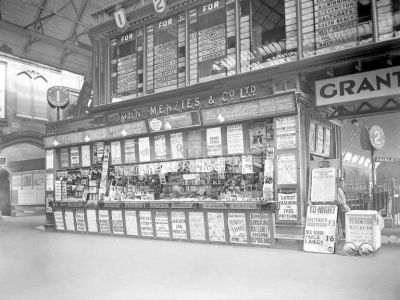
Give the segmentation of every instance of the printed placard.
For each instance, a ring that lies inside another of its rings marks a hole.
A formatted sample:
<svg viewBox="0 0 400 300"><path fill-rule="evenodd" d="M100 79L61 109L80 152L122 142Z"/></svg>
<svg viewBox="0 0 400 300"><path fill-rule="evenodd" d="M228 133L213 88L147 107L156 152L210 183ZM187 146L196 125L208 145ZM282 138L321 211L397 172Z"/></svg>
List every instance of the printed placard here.
<svg viewBox="0 0 400 300"><path fill-rule="evenodd" d="M240 154L244 152L243 133L242 124L234 124L236 125L231 125L227 126L227 148L228 154Z"/></svg>
<svg viewBox="0 0 400 300"><path fill-rule="evenodd" d="M291 149L296 148L296 115L291 117L277 118L276 121L276 142L277 148L278 150L285 149Z"/></svg>
<svg viewBox="0 0 400 300"><path fill-rule="evenodd" d="M169 223L168 212L166 211L156 211L155 214L155 218L156 236L159 238L170 238Z"/></svg>
<svg viewBox="0 0 400 300"><path fill-rule="evenodd" d="M289 190L286 192L282 190L280 193L278 190L278 200L279 204L278 219L280 221L295 221L298 219L298 215L297 196L296 190Z"/></svg>
<svg viewBox="0 0 400 300"><path fill-rule="evenodd" d="M328 128L324 128L324 139L323 152L323 156L326 157L330 157L331 139L331 130Z"/></svg>
<svg viewBox="0 0 400 300"><path fill-rule="evenodd" d="M335 248L337 216L338 208L336 205L309 205L307 209L307 213L303 250L308 252L329 253L331 254L335 252Z"/></svg>
<svg viewBox="0 0 400 300"><path fill-rule="evenodd" d="M376 247L378 241L377 236L381 234L376 231L381 231L378 221L378 212L374 211L353 211L346 214L346 240L354 243L357 247L364 243L368 243Z"/></svg>
<svg viewBox="0 0 400 300"><path fill-rule="evenodd" d="M71 165L72 168L76 168L80 166L79 149L79 147L71 147L70 151Z"/></svg>
<svg viewBox="0 0 400 300"><path fill-rule="evenodd" d="M77 231L82 232L86 232L85 211L84 213L84 210L76 210L75 214L76 226Z"/></svg>
<svg viewBox="0 0 400 300"><path fill-rule="evenodd" d="M199 130L190 130L192 131L188 131L187 141L187 145L188 157L192 158L201 157L202 155L202 148L203 148L201 131Z"/></svg>
<svg viewBox="0 0 400 300"><path fill-rule="evenodd" d="M172 235L174 239L187 239L186 219L185 212L183 211L171 211L172 234Z"/></svg>
<svg viewBox="0 0 400 300"><path fill-rule="evenodd" d="M53 169L54 167L54 150L52 149L50 150L46 150L46 169Z"/></svg>
<svg viewBox="0 0 400 300"><path fill-rule="evenodd" d="M250 227L251 243L255 245L271 245L271 239L270 214L266 213L250 213Z"/></svg>
<svg viewBox="0 0 400 300"><path fill-rule="evenodd" d="M253 156L251 155L243 155L242 158L242 174L252 174L253 172Z"/></svg>
<svg viewBox="0 0 400 300"><path fill-rule="evenodd" d="M130 140L125 140L124 147L125 159L125 163L132 163L136 162L135 145L135 140L133 139L128 139Z"/></svg>
<svg viewBox="0 0 400 300"><path fill-rule="evenodd" d="M154 143L155 159L158 160L165 160L166 158L166 146L165 135L157 135L159 136L154 136Z"/></svg>
<svg viewBox="0 0 400 300"><path fill-rule="evenodd" d="M112 210L112 225L113 233L116 234L120 234L120 235L124 234L123 220L122 217L122 211L116 210Z"/></svg>
<svg viewBox="0 0 400 300"><path fill-rule="evenodd" d="M153 237L153 227L152 216L151 211L140 211L139 214L140 227L141 231L141 236L148 237Z"/></svg>
<svg viewBox="0 0 400 300"><path fill-rule="evenodd" d="M141 162L145 162L150 161L150 148L149 137L142 137L144 138L139 138L139 143L138 141L139 147L139 161Z"/></svg>
<svg viewBox="0 0 400 300"><path fill-rule="evenodd" d="M64 213L65 224L66 226L66 230L71 231L75 231L74 215L72 210L66 210Z"/></svg>
<svg viewBox="0 0 400 300"><path fill-rule="evenodd" d="M174 133L170 135L171 154L172 158L173 159L184 159L183 138L182 132L177 132L179 133Z"/></svg>
<svg viewBox="0 0 400 300"><path fill-rule="evenodd" d="M65 230L64 221L63 212L61 211L55 211L54 214L55 223L57 231L58 230Z"/></svg>
<svg viewBox="0 0 400 300"><path fill-rule="evenodd" d="M266 123L264 122L255 122L249 124L249 131L250 151L253 152L257 152L265 150L267 146L267 136Z"/></svg>
<svg viewBox="0 0 400 300"><path fill-rule="evenodd" d="M82 167L86 167L91 166L91 158L90 145L85 145L81 146L82 166Z"/></svg>
<svg viewBox="0 0 400 300"><path fill-rule="evenodd" d="M336 176L337 176L336 168L315 168L312 170L311 187L311 202L335 202L337 198Z"/></svg>
<svg viewBox="0 0 400 300"><path fill-rule="evenodd" d="M297 167L296 156L295 152L286 152L280 153L277 156L277 170L278 184L297 184Z"/></svg>
<svg viewBox="0 0 400 300"><path fill-rule="evenodd" d="M246 244L247 242L246 220L245 214L243 213L229 213L228 216L228 225L230 238L229 239L231 243L235 243Z"/></svg>
<svg viewBox="0 0 400 300"><path fill-rule="evenodd" d="M86 212L87 219L88 225L88 232L92 232L97 233L98 231L97 221L97 217L96 210L92 209L88 209Z"/></svg>
<svg viewBox="0 0 400 300"><path fill-rule="evenodd" d="M103 142L98 142L94 144L93 151L93 161L98 164L101 164L103 161L104 151L105 143Z"/></svg>
<svg viewBox="0 0 400 300"><path fill-rule="evenodd" d="M62 148L60 151L60 164L61 168L68 168L69 166L69 149L67 148Z"/></svg>
<svg viewBox="0 0 400 300"><path fill-rule="evenodd" d="M219 127L215 127L217 128L208 128L207 131L207 151L208 155L222 155L222 145L221 132L221 128Z"/></svg>
<svg viewBox="0 0 400 300"><path fill-rule="evenodd" d="M120 141L113 141L115 142L111 142L111 164L120 164L122 163L121 152L121 145Z"/></svg>
<svg viewBox="0 0 400 300"><path fill-rule="evenodd" d="M206 240L205 233L204 214L201 212L189 212L189 220L190 232L191 240L197 240L204 241Z"/></svg>
<svg viewBox="0 0 400 300"><path fill-rule="evenodd" d="M208 219L209 235L209 240L213 242L226 242L225 233L224 217L223 213L215 212L208 212L207 215Z"/></svg>
<svg viewBox="0 0 400 300"><path fill-rule="evenodd" d="M99 218L99 222L100 232L103 233L111 233L111 231L109 219L109 211L107 210L98 210Z"/></svg>
<svg viewBox="0 0 400 300"><path fill-rule="evenodd" d="M12 175L12 190L21 190L22 179L21 175ZM51 183L51 187L52 185L54 183Z"/></svg>
<svg viewBox="0 0 400 300"><path fill-rule="evenodd" d="M317 125L317 134L316 145L316 149L315 154L320 155L322 155L323 149L323 143L324 145L323 136L323 126L319 125Z"/></svg>
<svg viewBox="0 0 400 300"><path fill-rule="evenodd" d="M125 210L125 222L127 236L128 235L138 236L137 214L136 212L137 211Z"/></svg>
<svg viewBox="0 0 400 300"><path fill-rule="evenodd" d="M54 191L54 174L52 173L46 173L46 191Z"/></svg>

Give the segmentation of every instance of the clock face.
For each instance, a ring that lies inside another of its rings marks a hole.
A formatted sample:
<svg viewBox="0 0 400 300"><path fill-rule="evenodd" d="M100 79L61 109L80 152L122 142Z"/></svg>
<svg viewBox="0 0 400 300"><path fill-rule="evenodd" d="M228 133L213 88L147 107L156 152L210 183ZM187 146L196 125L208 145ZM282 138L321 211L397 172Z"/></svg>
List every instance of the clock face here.
<svg viewBox="0 0 400 300"><path fill-rule="evenodd" d="M64 87L59 86L55 86L50 88L49 88L47 92L47 99L50 106L55 107L62 108L66 107L69 102L69 95L68 90Z"/></svg>
<svg viewBox="0 0 400 300"><path fill-rule="evenodd" d="M385 142L385 137L383 129L380 126L374 125L369 129L369 135L370 141L374 149L380 149L384 146Z"/></svg>

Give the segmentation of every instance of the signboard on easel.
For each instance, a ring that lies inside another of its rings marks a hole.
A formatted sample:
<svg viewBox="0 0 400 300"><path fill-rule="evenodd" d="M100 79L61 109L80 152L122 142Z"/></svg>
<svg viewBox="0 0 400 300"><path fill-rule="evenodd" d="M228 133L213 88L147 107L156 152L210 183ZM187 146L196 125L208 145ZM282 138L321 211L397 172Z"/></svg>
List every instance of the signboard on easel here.
<svg viewBox="0 0 400 300"><path fill-rule="evenodd" d="M330 168L316 168L312 170L311 179L311 202L316 203L314 202L321 203L326 203L335 202L337 198L336 173L336 168L328 167Z"/></svg>

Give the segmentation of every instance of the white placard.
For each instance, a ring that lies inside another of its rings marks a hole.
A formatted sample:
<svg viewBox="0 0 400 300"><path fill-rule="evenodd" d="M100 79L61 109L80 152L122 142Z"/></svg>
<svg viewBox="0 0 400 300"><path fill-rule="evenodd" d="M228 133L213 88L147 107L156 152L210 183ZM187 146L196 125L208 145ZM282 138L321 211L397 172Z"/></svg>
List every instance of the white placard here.
<svg viewBox="0 0 400 300"><path fill-rule="evenodd" d="M379 216L377 211L372 211L370 210L364 211L355 210L350 212L346 213L346 242L350 242L354 243L358 247L364 243L368 243L373 246L377 249L381 246L380 235L381 237L381 230L379 222Z"/></svg>
<svg viewBox="0 0 400 300"><path fill-rule="evenodd" d="M328 128L324 128L324 138L323 151L323 155L324 157L328 157L330 156L331 140L331 130Z"/></svg>
<svg viewBox="0 0 400 300"><path fill-rule="evenodd" d="M113 141L115 142L111 142L111 164L121 164L122 161L121 156L121 146L120 141Z"/></svg>
<svg viewBox="0 0 400 300"><path fill-rule="evenodd" d="M52 149L50 150L46 150L46 169L53 169L54 167L54 150Z"/></svg>
<svg viewBox="0 0 400 300"><path fill-rule="evenodd" d="M91 158L90 145L85 145L81 146L82 166L82 167L86 167L91 166Z"/></svg>
<svg viewBox="0 0 400 300"><path fill-rule="evenodd" d="M240 154L244 152L243 139L243 135L242 124L237 124L233 125L227 126L227 148L228 154Z"/></svg>
<svg viewBox="0 0 400 300"><path fill-rule="evenodd" d="M336 176L336 168L315 168L312 170L311 187L311 202L323 203L324 202L335 202L337 198Z"/></svg>
<svg viewBox="0 0 400 300"><path fill-rule="evenodd" d="M70 160L71 160L70 164L72 168L76 168L80 166L79 149L79 147L71 147L70 150Z"/></svg>
<svg viewBox="0 0 400 300"><path fill-rule="evenodd" d="M157 135L159 136L154 136L154 141L155 159L158 160L165 160L166 158L166 146L165 135Z"/></svg>
<svg viewBox="0 0 400 300"><path fill-rule="evenodd" d="M252 174L253 172L253 156L251 155L243 155L242 158L242 174Z"/></svg>
<svg viewBox="0 0 400 300"><path fill-rule="evenodd" d="M99 222L100 232L103 233L111 233L109 218L109 211L107 210L98 210L99 218Z"/></svg>
<svg viewBox="0 0 400 300"><path fill-rule="evenodd" d="M170 238L169 223L168 212L166 211L156 211L155 214L155 220L156 236L159 238Z"/></svg>
<svg viewBox="0 0 400 300"><path fill-rule="evenodd" d="M285 152L277 155L277 170L278 184L297 184L297 171L296 154L293 152Z"/></svg>
<svg viewBox="0 0 400 300"><path fill-rule="evenodd" d="M135 145L135 140L133 139L129 139L131 140L125 140L124 146L125 158L125 163L132 163L136 162Z"/></svg>
<svg viewBox="0 0 400 300"><path fill-rule="evenodd" d="M55 223L57 231L58 230L65 230L64 221L64 219L62 211L55 211L54 214Z"/></svg>
<svg viewBox="0 0 400 300"><path fill-rule="evenodd" d="M314 153L316 150L316 124L312 122L310 122L309 135L309 149L310 153Z"/></svg>
<svg viewBox="0 0 400 300"><path fill-rule="evenodd" d="M172 231L172 235L174 239L187 239L186 219L184 211L171 211L171 217Z"/></svg>
<svg viewBox="0 0 400 300"><path fill-rule="evenodd" d="M323 132L323 126L319 125L317 125L317 132L316 147L315 154L320 155L322 155L324 142L323 137L324 139Z"/></svg>
<svg viewBox="0 0 400 300"><path fill-rule="evenodd" d="M172 159L183 159L184 157L183 150L184 152L183 145L183 137L182 132L177 132L179 133L172 133L170 136L171 153Z"/></svg>
<svg viewBox="0 0 400 300"><path fill-rule="evenodd" d="M112 210L112 225L113 233L116 234L123 235L124 233L124 229L122 215L122 211L118 210Z"/></svg>
<svg viewBox="0 0 400 300"><path fill-rule="evenodd" d="M141 236L149 237L153 237L153 227L152 216L151 211L140 211L139 214L140 226L141 232Z"/></svg>
<svg viewBox="0 0 400 300"><path fill-rule="evenodd" d="M297 192L291 193L278 193L279 208L278 215L278 220L281 221L296 221L298 218L297 196Z"/></svg>
<svg viewBox="0 0 400 300"><path fill-rule="evenodd" d="M75 231L74 217L73 213L74 212L69 210L64 212L64 216L65 220L66 230L71 231Z"/></svg>
<svg viewBox="0 0 400 300"><path fill-rule="evenodd" d="M246 219L246 218L244 213L230 213L229 212L228 217L229 239L230 243L238 243L243 244L247 243Z"/></svg>
<svg viewBox="0 0 400 300"><path fill-rule="evenodd" d="M75 214L76 226L77 231L82 232L86 232L87 229L86 228L85 215L84 210L76 210Z"/></svg>
<svg viewBox="0 0 400 300"><path fill-rule="evenodd" d="M21 188L21 182L22 178L21 175L12 175L12 190L21 190L22 186Z"/></svg>
<svg viewBox="0 0 400 300"><path fill-rule="evenodd" d="M149 137L142 137L144 138L139 138L139 143L138 141L139 147L139 161L142 162L150 161L150 148Z"/></svg>
<svg viewBox="0 0 400 300"><path fill-rule="evenodd" d="M54 189L54 177L53 173L46 173L46 191L53 191Z"/></svg>
<svg viewBox="0 0 400 300"><path fill-rule="evenodd" d="M205 231L204 220L204 216L203 212L189 212L189 220L190 232L191 240L196 240L205 241Z"/></svg>
<svg viewBox="0 0 400 300"><path fill-rule="evenodd" d="M285 149L291 149L296 148L296 118L297 117L293 116L292 117L288 117L280 118L276 119L276 142L277 148L278 150Z"/></svg>
<svg viewBox="0 0 400 300"><path fill-rule="evenodd" d="M125 222L127 236L128 235L138 236L137 216L137 215L136 211L125 210Z"/></svg>
<svg viewBox="0 0 400 300"><path fill-rule="evenodd" d="M207 215L208 219L209 235L209 240L213 242L225 242L226 238L225 237L225 232L224 217L223 213L213 212L208 212Z"/></svg>
<svg viewBox="0 0 400 300"><path fill-rule="evenodd" d="M86 212L88 225L88 232L98 232L97 219L96 210L92 209L88 209Z"/></svg>
<svg viewBox="0 0 400 300"><path fill-rule="evenodd" d="M222 155L222 145L221 132L221 128L219 127L215 127L217 128L208 128L207 131L207 154L210 155Z"/></svg>

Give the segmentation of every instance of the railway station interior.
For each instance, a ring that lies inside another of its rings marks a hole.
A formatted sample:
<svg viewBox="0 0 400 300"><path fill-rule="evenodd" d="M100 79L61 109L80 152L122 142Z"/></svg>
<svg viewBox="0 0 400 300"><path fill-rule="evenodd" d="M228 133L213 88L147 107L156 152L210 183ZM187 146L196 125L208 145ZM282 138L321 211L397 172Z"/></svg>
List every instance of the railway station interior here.
<svg viewBox="0 0 400 300"><path fill-rule="evenodd" d="M400 187L400 0L0 0L0 267L0 299L307 299L313 296L309 289L326 294L321 300L347 296L356 299L399 299ZM364 275L368 278L361 282L356 279Z"/></svg>

